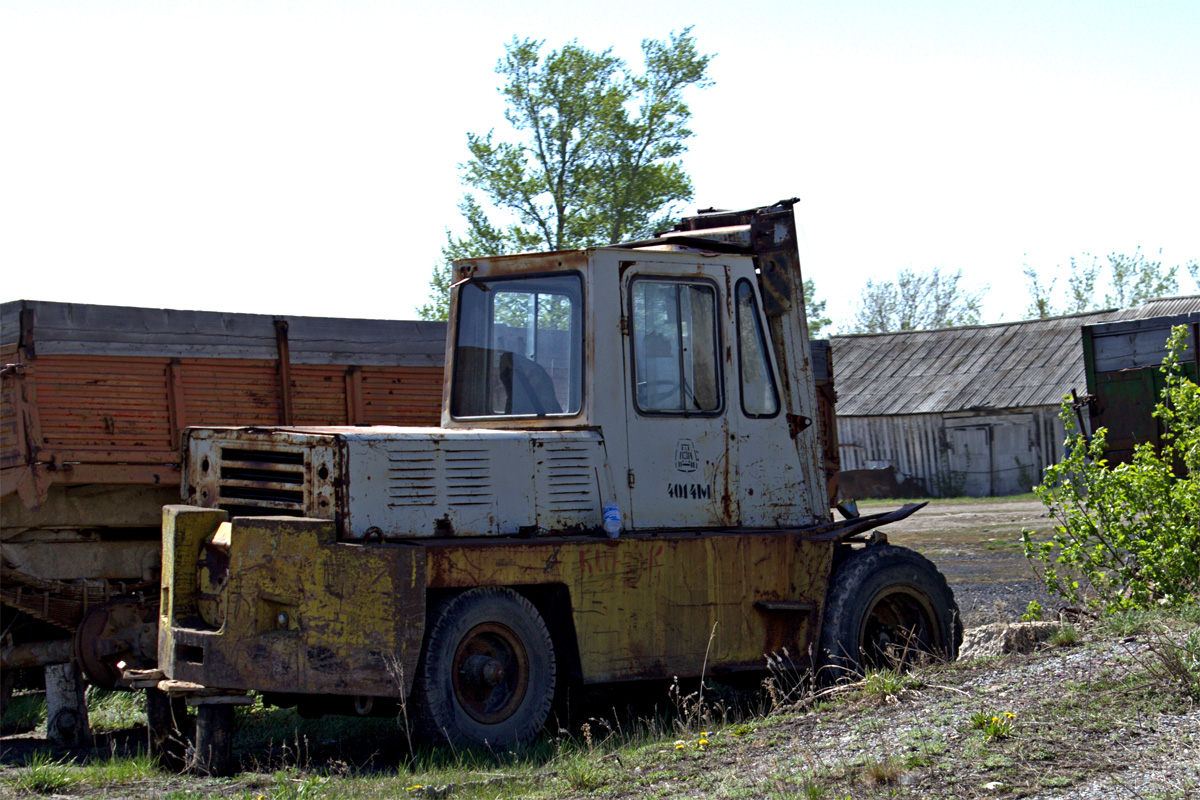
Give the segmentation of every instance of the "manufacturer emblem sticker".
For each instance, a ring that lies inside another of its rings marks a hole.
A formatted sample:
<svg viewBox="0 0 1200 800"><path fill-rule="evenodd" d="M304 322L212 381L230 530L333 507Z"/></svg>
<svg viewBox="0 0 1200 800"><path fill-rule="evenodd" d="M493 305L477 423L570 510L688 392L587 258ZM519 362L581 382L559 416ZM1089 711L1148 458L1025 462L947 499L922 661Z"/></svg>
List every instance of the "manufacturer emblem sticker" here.
<svg viewBox="0 0 1200 800"><path fill-rule="evenodd" d="M694 443L689 439L682 439L678 441L675 456L675 466L678 471L688 473L695 472L698 466L698 457Z"/></svg>

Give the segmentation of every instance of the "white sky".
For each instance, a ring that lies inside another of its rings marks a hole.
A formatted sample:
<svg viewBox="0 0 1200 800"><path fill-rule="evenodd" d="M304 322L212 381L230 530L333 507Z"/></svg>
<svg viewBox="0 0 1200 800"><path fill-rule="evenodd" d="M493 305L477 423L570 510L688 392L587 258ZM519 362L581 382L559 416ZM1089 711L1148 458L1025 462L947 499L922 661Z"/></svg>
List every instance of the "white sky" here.
<svg viewBox="0 0 1200 800"><path fill-rule="evenodd" d="M1200 258L1200 2L1136 2L786 1L657 3L629 0L574 5L536 0L420 3L322 2L73 2L0 0L0 297L283 314L413 318L448 229L461 230L457 207L467 131L505 130L495 65L511 36L545 38L548 50L572 39L640 63L639 42L692 24L701 51L715 53L712 88L691 95L694 134L685 162L698 192L693 207L748 207L798 195L804 266L837 321L849 318L854 295L868 278L887 279L900 267L962 269L968 284L989 284L986 319L1018 319L1027 303L1023 264L1051 270L1075 254L1144 251L1170 265Z"/></svg>

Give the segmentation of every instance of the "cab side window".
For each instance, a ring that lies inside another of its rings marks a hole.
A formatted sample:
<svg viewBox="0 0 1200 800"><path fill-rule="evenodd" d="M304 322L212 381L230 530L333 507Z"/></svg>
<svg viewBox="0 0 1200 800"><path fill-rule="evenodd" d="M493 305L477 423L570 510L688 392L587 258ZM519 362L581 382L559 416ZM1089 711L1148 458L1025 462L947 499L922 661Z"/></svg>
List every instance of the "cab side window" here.
<svg viewBox="0 0 1200 800"><path fill-rule="evenodd" d="M717 292L715 285L702 281L675 281L643 278L633 281L630 287L632 312L631 331L635 385L635 404L639 411L658 414L719 414L722 409L719 364L719 335L716 322Z"/></svg>
<svg viewBox="0 0 1200 800"><path fill-rule="evenodd" d="M771 370L766 341L753 289L748 281L742 280L737 284L736 299L741 403L744 414L749 417L770 417L778 413L779 403L777 390Z"/></svg>

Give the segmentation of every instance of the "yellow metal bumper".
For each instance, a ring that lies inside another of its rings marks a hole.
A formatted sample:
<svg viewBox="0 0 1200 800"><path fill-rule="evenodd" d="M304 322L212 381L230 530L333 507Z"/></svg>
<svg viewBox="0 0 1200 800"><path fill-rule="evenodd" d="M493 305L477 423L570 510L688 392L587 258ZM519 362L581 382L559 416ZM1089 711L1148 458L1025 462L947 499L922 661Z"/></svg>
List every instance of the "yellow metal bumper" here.
<svg viewBox="0 0 1200 800"><path fill-rule="evenodd" d="M200 585L198 562L206 541L211 539L227 516L223 511L185 506L166 506L163 518L163 582L158 651L160 666L168 678L216 688L311 694L408 696L420 651L425 613L425 548L411 545L363 545L336 541L334 522L296 518L239 517L232 520L229 535L229 567L224 576L222 617L217 627L202 618L199 607Z"/></svg>

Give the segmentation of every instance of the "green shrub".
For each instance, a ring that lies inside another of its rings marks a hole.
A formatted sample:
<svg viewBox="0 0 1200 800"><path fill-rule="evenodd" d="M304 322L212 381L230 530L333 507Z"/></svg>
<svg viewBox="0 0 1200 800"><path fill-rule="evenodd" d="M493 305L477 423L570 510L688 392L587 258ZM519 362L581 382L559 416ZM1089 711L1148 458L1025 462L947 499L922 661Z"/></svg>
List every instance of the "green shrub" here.
<svg viewBox="0 0 1200 800"><path fill-rule="evenodd" d="M1077 428L1072 411L1065 402L1061 414L1068 431L1067 457L1047 470L1044 482L1034 489L1056 520L1051 541L1035 543L1027 530L1022 537L1026 556L1042 562L1047 588L1071 602L1093 601L1108 611L1157 606L1176 608L1195 603L1200 583L1200 387L1183 375L1178 366L1185 343L1186 327L1175 327L1167 343L1168 354L1162 367L1166 385L1154 412L1164 428L1160 452L1150 444L1137 445L1131 462L1110 468L1105 457L1106 429L1097 430L1089 444Z"/></svg>

